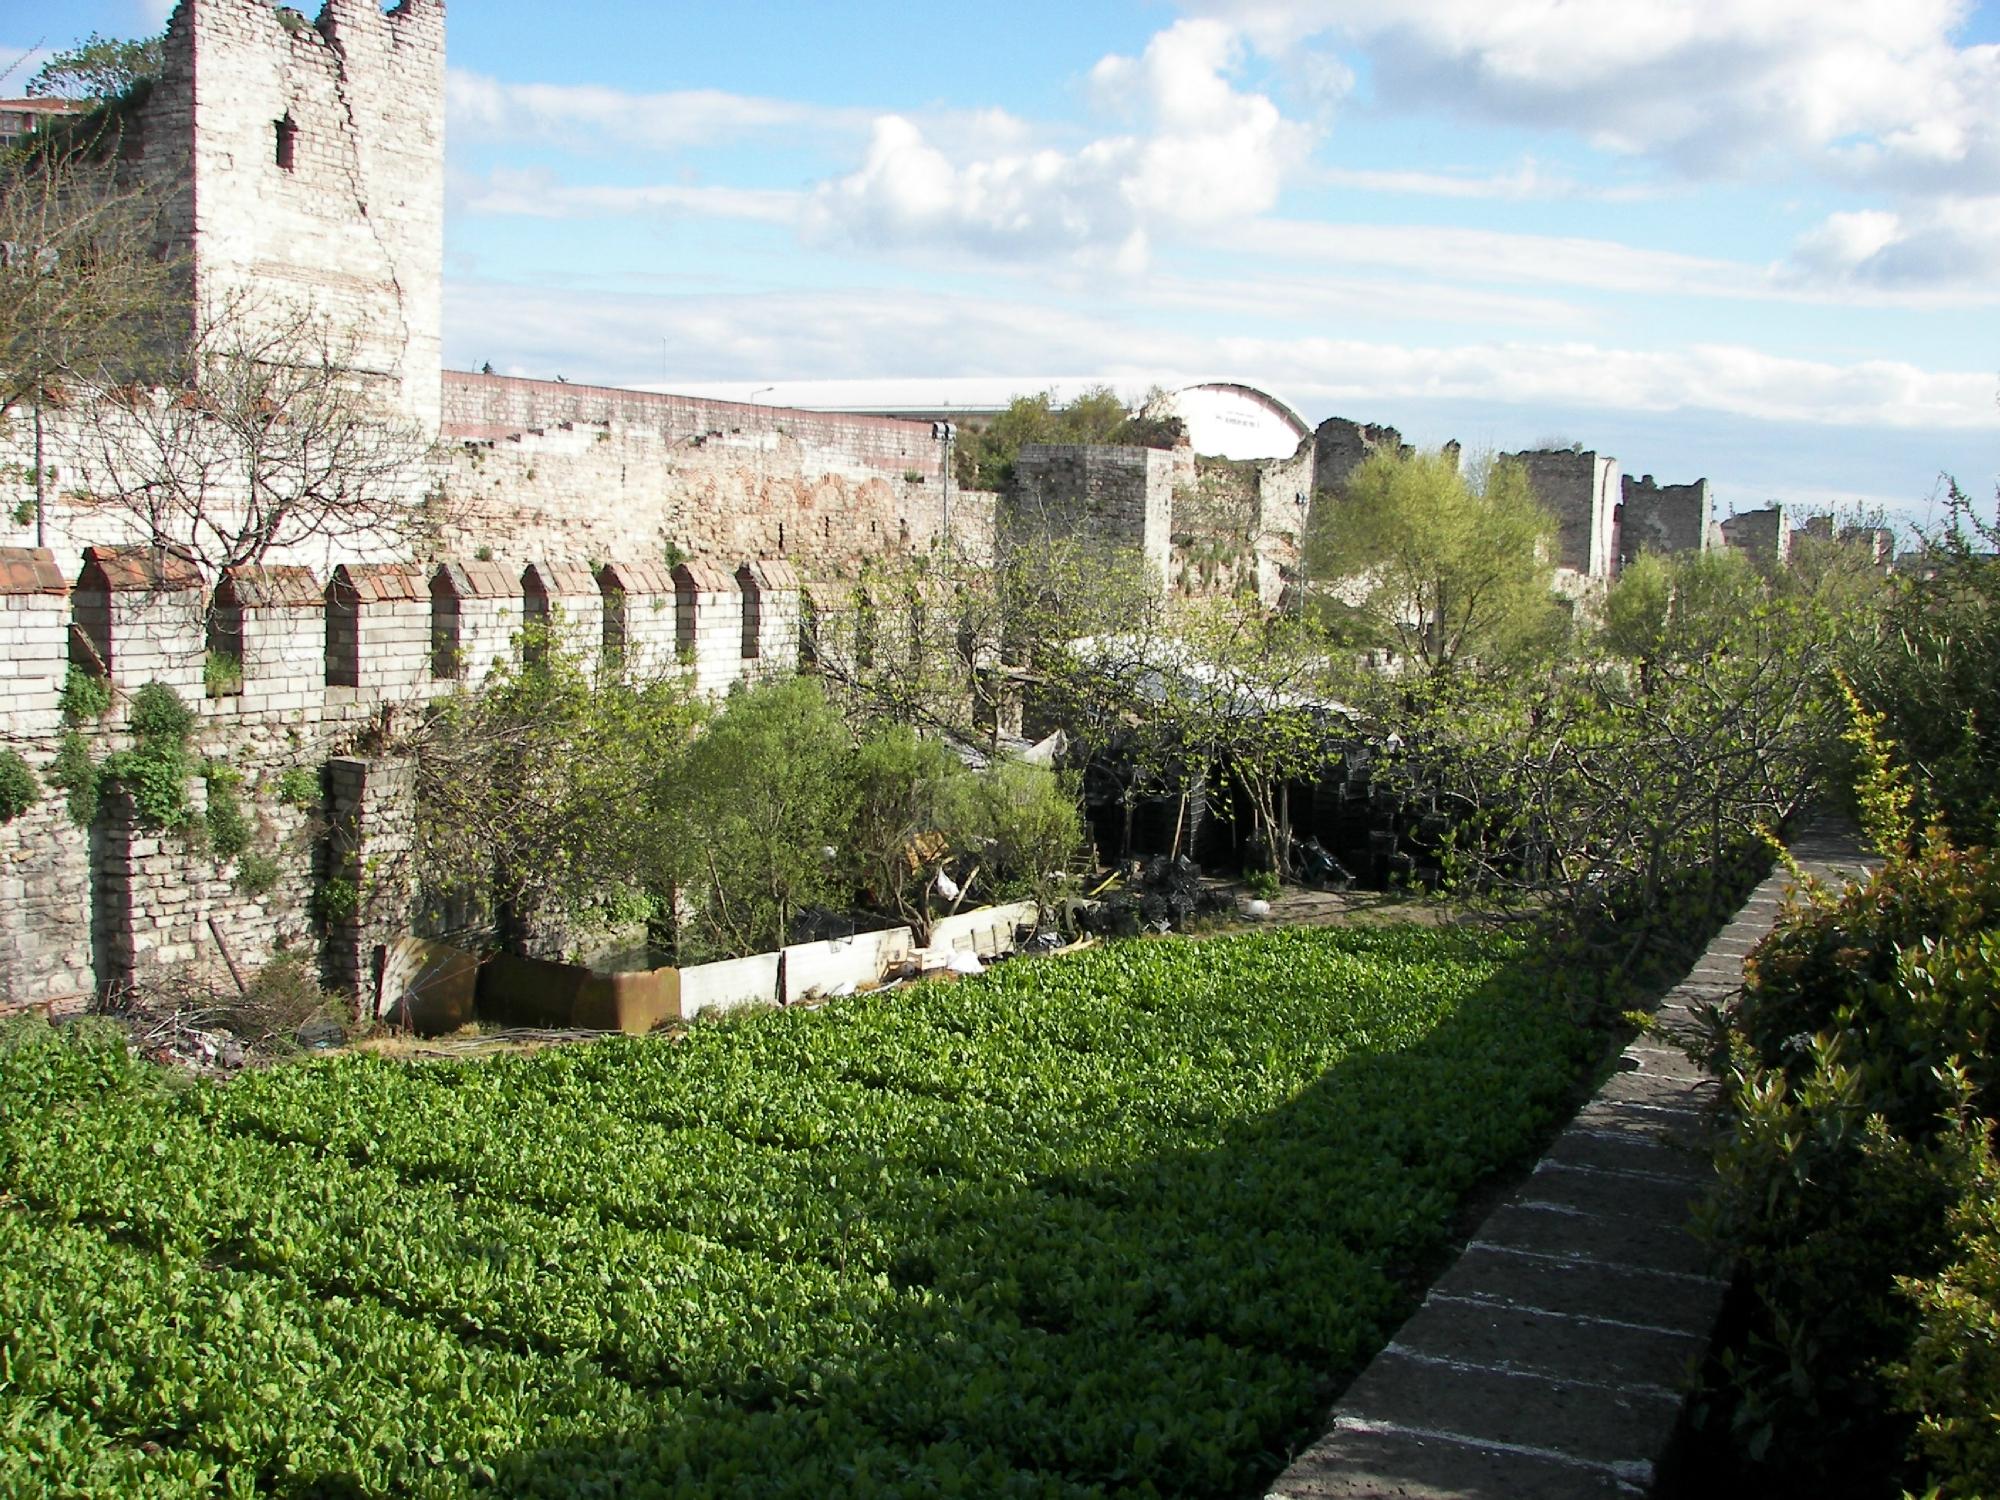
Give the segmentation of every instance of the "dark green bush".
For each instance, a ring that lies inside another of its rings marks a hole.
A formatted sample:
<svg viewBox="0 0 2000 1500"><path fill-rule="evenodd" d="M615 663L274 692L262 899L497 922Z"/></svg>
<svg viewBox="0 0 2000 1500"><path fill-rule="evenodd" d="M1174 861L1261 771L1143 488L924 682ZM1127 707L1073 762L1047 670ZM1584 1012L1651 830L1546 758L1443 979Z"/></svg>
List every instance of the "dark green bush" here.
<svg viewBox="0 0 2000 1500"><path fill-rule="evenodd" d="M2000 932L2000 852L1940 844L1919 857L1894 861L1874 879L1779 927L1746 965L1749 989L1741 1014L1742 1031L1762 1068L1781 1068L1800 1055L1800 1039L1826 1034L1838 1040L1845 1064L1861 1072L1865 1107L1882 1113L1900 1134L1919 1136L1934 1131L1950 1099L1938 1071L1953 1056L1965 1060L1984 1113L1999 1099L2000 1063L1990 1052L2000 1007Z"/></svg>
<svg viewBox="0 0 2000 1500"><path fill-rule="evenodd" d="M0 823L9 822L26 811L40 798L41 790L39 782L25 760L16 751L0 749Z"/></svg>
<svg viewBox="0 0 2000 1500"><path fill-rule="evenodd" d="M133 695L128 713L128 722L133 734L142 740L156 740L178 745L185 744L197 721L196 714L170 685L154 681L143 686Z"/></svg>
<svg viewBox="0 0 2000 1500"><path fill-rule="evenodd" d="M2000 1076L1990 1049L2000 1008L2000 857L1986 849L1958 849L1939 836L1915 853L1899 852L1872 881L1818 899L1789 915L1749 961L1737 1027L1732 1127L1717 1157L1721 1188L1707 1212L1710 1234L1741 1259L1753 1303L1749 1337L1730 1353L1738 1430L1749 1452L1795 1484L1825 1482L1879 1459L1882 1483L1938 1484L1946 1495L1999 1493L1992 1468L1971 1476L1952 1470L1959 1461L1988 1464L2000 1446L1967 1425L1967 1412L2000 1410L2000 1359L1979 1342L1994 1318L1974 1289L1999 1289L1988 1129L2000 1102Z"/></svg>
<svg viewBox="0 0 2000 1500"><path fill-rule="evenodd" d="M1953 1258L1936 1277L1911 1280L1905 1287L1916 1307L1918 1327L1906 1358L1887 1372L1902 1412L1917 1418L1915 1448L1927 1482L1943 1500L1981 1500L2000 1493L2000 1426L1992 1415L2000 1409L2000 1171L1987 1138L1977 1138L1970 1181L1952 1213Z"/></svg>
<svg viewBox="0 0 2000 1500"><path fill-rule="evenodd" d="M100 783L117 783L131 798L140 825L155 830L182 830L194 826L195 818L188 782L196 767L195 759L185 748L162 741L148 741L133 749L114 753L106 758L100 771Z"/></svg>

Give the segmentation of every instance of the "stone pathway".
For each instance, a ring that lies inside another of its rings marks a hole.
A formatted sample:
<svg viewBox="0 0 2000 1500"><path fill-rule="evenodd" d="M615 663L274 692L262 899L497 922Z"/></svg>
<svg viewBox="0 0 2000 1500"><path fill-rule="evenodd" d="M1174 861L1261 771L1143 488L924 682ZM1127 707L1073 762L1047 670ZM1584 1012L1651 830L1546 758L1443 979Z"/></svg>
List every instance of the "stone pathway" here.
<svg viewBox="0 0 2000 1500"><path fill-rule="evenodd" d="M1688 1211L1712 1175L1701 1145L1719 1084L1671 1047L1643 1037L1625 1050L1613 1075L1572 1121L1521 1188L1489 1217L1419 1309L1348 1390L1332 1414L1331 1429L1271 1485L1269 1500L1404 1498L1411 1500L1596 1500L1647 1495L1676 1428L1689 1379L1707 1350L1726 1288L1688 1228ZM1763 882L1657 1012L1670 1024L1741 987L1744 957L1772 925L1792 877L1781 867ZM1806 871L1829 881L1872 865L1852 833L1820 827L1797 840L1792 853Z"/></svg>

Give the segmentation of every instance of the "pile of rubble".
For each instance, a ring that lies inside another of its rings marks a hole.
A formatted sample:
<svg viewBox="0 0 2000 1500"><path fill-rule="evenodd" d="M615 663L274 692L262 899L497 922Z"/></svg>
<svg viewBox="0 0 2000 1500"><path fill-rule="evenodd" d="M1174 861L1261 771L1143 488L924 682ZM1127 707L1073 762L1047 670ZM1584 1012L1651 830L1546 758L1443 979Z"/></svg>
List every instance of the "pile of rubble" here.
<svg viewBox="0 0 2000 1500"><path fill-rule="evenodd" d="M1098 936L1119 937L1184 930L1197 917L1227 913L1235 906L1231 893L1203 879L1200 867L1188 858L1160 856L1129 862L1088 896L1070 901L1067 916L1076 929Z"/></svg>

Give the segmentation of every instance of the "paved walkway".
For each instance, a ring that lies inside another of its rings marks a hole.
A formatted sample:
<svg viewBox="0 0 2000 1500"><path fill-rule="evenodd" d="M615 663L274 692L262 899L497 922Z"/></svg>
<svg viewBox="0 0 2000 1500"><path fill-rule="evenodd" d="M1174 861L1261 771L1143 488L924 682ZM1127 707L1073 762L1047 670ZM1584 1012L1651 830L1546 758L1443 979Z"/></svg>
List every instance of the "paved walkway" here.
<svg viewBox="0 0 2000 1500"><path fill-rule="evenodd" d="M1726 1290L1688 1226L1689 1209L1713 1175L1702 1145L1719 1084L1673 1048L1643 1037L1625 1050L1613 1075L1561 1134L1524 1185L1488 1219L1420 1308L1349 1389L1333 1413L1331 1430L1272 1485L1270 1499L1406 1497L1410 1500L1596 1500L1647 1495L1676 1428L1689 1378L1706 1352ZM1761 884L1680 985L1663 997L1657 1013L1670 1024L1741 987L1744 956L1771 927L1791 878L1781 867ZM1792 851L1804 870L1828 880L1871 864L1850 832L1823 827L1800 837Z"/></svg>

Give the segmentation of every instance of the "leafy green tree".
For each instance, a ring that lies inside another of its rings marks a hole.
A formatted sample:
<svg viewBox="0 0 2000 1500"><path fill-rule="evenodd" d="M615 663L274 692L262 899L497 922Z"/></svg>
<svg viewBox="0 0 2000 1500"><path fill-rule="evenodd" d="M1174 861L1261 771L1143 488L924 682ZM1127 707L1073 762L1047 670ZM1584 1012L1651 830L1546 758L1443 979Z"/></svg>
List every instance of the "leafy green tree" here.
<svg viewBox="0 0 2000 1500"><path fill-rule="evenodd" d="M1085 841L1085 827L1079 804L1080 785L1077 776L1005 758L970 783L975 825L983 841L983 853L996 888L1031 896L1046 909L1066 883L1068 868Z"/></svg>
<svg viewBox="0 0 2000 1500"><path fill-rule="evenodd" d="M971 788L972 773L945 743L920 737L907 724L879 723L857 749L852 760L853 815L844 837L842 853L863 895L880 909L922 927L929 922L928 893L939 861L977 848L981 829Z"/></svg>
<svg viewBox="0 0 2000 1500"><path fill-rule="evenodd" d="M811 905L846 909L854 893L838 856L852 816L852 741L843 719L812 678L794 678L734 691L707 729L689 746L679 774L656 779L653 806L661 834L656 861L657 887L669 893L678 918L677 948L745 955L784 946L796 915Z"/></svg>
<svg viewBox="0 0 2000 1500"><path fill-rule="evenodd" d="M438 703L416 739L419 865L423 898L447 927L490 910L498 939L510 952L559 957L607 917L644 909L653 861L653 809L661 781L673 781L703 712L679 674L644 683L598 672L556 631L529 626L522 639L537 648L504 664L477 690L462 690Z"/></svg>
<svg viewBox="0 0 2000 1500"><path fill-rule="evenodd" d="M1836 781L1845 717L1835 674L1837 637L1816 605L1719 563L1680 570L1715 590L1702 610L1671 590L1676 570L1643 568L1616 609L1610 634L1637 658L1590 649L1535 675L1446 674L1411 688L1396 722L1403 743L1393 767L1414 801L1449 825L1448 869L1464 898L1501 916L1533 918L1561 955L1611 985L1690 921L1682 904L1726 898L1735 860L1755 852L1757 829L1778 828ZM1745 575L1753 588L1746 602L1724 605Z"/></svg>
<svg viewBox="0 0 2000 1500"><path fill-rule="evenodd" d="M1015 398L1006 409L981 428L963 433L957 448L956 478L966 488L1002 490L1011 483L1015 460L1022 446L1033 443L1096 444L1172 447L1186 434L1178 418L1147 416L1144 405L1129 408L1113 391L1101 386L1084 391L1066 405L1058 405L1051 390Z"/></svg>
<svg viewBox="0 0 2000 1500"><path fill-rule="evenodd" d="M1892 580L1876 631L1851 638L1843 663L1864 705L1885 717L1885 733L1907 764L1920 799L1919 822L1943 821L1968 843L1992 840L2000 813L2000 594L2000 529L1976 514L1964 492L1953 482L1947 528L1927 541L1918 566Z"/></svg>
<svg viewBox="0 0 2000 1500"><path fill-rule="evenodd" d="M1614 653L1639 665L1643 685L1650 687L1654 672L1696 668L1725 645L1747 615L1760 606L1769 588L1749 558L1739 551L1723 551L1664 557L1647 552L1626 566L1607 595L1603 643Z"/></svg>
<svg viewBox="0 0 2000 1500"><path fill-rule="evenodd" d="M1311 575L1348 607L1330 612L1360 643L1392 649L1434 674L1476 659L1492 667L1544 648L1561 635L1562 614L1552 594L1554 518L1536 499L1523 469L1503 461L1476 466L1469 479L1449 451L1408 455L1379 450L1357 467L1340 502L1317 508L1306 544Z"/></svg>
<svg viewBox="0 0 2000 1500"><path fill-rule="evenodd" d="M25 87L29 97L63 98L101 104L126 97L139 85L158 77L164 65L164 34L135 40L110 38L94 32L81 43L52 54Z"/></svg>

